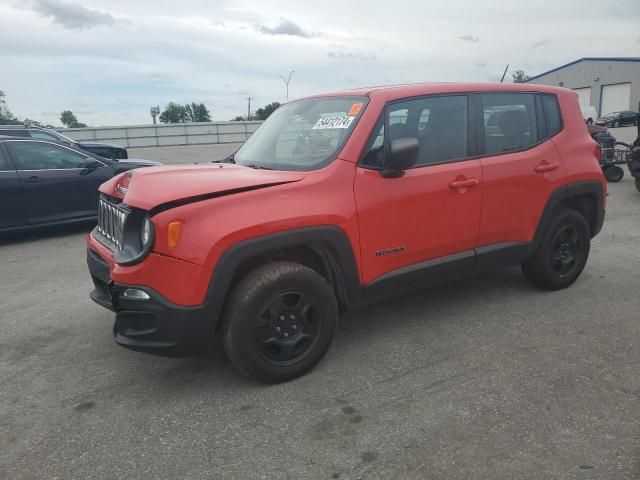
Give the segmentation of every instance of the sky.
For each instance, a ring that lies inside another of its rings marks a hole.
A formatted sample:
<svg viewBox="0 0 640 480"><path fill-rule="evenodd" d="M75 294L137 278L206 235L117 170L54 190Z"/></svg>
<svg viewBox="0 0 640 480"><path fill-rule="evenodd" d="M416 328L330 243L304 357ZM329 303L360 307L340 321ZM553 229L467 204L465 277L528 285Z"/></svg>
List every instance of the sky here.
<svg viewBox="0 0 640 480"><path fill-rule="evenodd" d="M371 85L438 81L498 81L506 65L533 75L585 56L640 56L640 0L465 0L371 1L327 0L319 1L249 0L0 0L0 90L4 91L9 108L16 115L60 126L59 113L68 109L89 126L151 123L150 106L204 101L216 121L228 120L247 111L247 97L251 96L253 110L271 102L285 100L284 76L295 70L289 86L289 98Z"/></svg>

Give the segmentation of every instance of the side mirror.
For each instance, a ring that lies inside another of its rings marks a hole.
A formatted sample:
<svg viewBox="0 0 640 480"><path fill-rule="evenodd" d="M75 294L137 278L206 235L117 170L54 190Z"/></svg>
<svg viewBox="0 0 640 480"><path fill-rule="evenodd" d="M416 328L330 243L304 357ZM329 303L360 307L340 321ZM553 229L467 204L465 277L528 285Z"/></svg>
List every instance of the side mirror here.
<svg viewBox="0 0 640 480"><path fill-rule="evenodd" d="M83 170L79 173L82 175L86 175L90 173L104 165L103 163L93 158L87 158L83 166Z"/></svg>
<svg viewBox="0 0 640 480"><path fill-rule="evenodd" d="M391 142L386 168L381 172L384 177L396 177L401 176L404 171L413 166L417 162L419 153L419 143L417 138L412 137L408 138L401 138L393 140Z"/></svg>

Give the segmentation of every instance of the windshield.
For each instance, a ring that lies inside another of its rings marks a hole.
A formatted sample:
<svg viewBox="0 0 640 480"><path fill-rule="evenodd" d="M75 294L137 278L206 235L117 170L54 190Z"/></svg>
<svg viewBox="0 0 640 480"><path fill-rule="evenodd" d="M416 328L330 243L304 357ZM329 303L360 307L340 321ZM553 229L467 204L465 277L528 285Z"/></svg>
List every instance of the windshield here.
<svg viewBox="0 0 640 480"><path fill-rule="evenodd" d="M278 108L235 154L233 159L237 164L259 168L304 171L320 168L333 161L353 130L368 101L367 97L350 96L348 97L329 97L308 99L290 103Z"/></svg>

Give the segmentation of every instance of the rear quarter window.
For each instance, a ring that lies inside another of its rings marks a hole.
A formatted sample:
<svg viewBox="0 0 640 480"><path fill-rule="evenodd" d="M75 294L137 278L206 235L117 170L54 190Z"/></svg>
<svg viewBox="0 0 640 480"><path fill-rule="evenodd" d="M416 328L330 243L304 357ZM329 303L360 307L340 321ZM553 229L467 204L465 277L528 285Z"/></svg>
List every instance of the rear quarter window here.
<svg viewBox="0 0 640 480"><path fill-rule="evenodd" d="M541 101L547 128L547 133L549 137L558 134L562 129L562 119L558 104L557 99L554 95L541 95Z"/></svg>

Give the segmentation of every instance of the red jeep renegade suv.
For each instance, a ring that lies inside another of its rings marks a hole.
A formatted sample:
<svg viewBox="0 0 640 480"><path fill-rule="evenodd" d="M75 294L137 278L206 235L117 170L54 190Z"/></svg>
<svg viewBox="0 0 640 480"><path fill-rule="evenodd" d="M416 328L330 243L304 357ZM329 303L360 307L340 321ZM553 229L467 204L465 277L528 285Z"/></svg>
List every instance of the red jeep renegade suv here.
<svg viewBox="0 0 640 480"><path fill-rule="evenodd" d="M95 285L91 299L115 312L115 342L137 350L171 354L207 349L217 331L222 334L227 355L240 370L270 383L300 376L314 366L326 352L336 329L339 312L363 302L498 267L521 265L525 276L537 287L554 290L569 286L581 273L587 260L591 238L599 232L604 220L605 186L596 147L584 124L576 93L566 89L533 85L433 84L362 89L302 99L280 107L233 156L218 164L135 169L101 185L99 224L88 237L88 265Z"/></svg>

